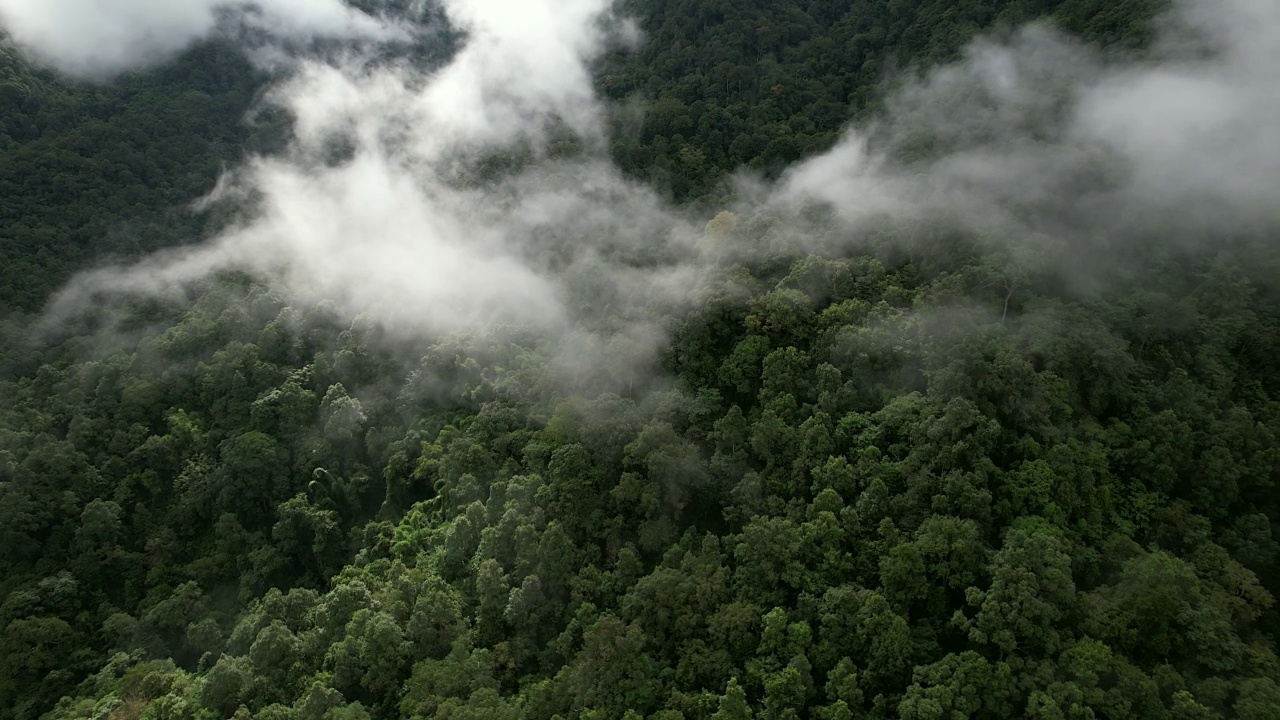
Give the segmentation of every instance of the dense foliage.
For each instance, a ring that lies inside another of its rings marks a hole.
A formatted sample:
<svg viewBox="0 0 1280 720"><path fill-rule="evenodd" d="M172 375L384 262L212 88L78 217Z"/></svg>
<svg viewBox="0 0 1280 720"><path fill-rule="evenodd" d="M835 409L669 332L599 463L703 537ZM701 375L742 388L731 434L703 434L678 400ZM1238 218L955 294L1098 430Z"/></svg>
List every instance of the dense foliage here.
<svg viewBox="0 0 1280 720"><path fill-rule="evenodd" d="M633 0L625 5L641 18L646 41L636 53L621 53L604 63L598 85L605 96L620 100L642 98L648 103L642 117L623 112L616 116L613 155L623 169L647 180L683 201L714 194L724 175L743 167L771 174L805 156L828 148L851 117L862 117L877 107L887 84L908 68L923 69L952 59L979 31L1002 31L1037 19L1050 22L1090 42L1105 44L1113 53L1135 48L1149 41L1151 18L1169 4L1164 0L998 0L962 3L917 0L793 2L710 0L663 2Z"/></svg>
<svg viewBox="0 0 1280 720"><path fill-rule="evenodd" d="M243 276L213 278L185 298L123 305L110 333L76 329L45 347L8 348L19 371L0 383L0 718L659 718L904 718L1274 718L1279 708L1280 533L1280 288L1271 238L1219 237L1211 250L1167 252L1151 237L1080 292L1045 264L1014 262L981 239L888 226L851 258L840 236L800 253L777 242L775 221L765 213L710 221L704 242L733 249L734 258L703 286L696 312L653 318L672 338L650 381L619 379L600 393L566 382L548 341L493 333L393 344L373 322L343 318L324 302L304 307ZM625 70L601 69L609 92L653 98L645 128L688 114L762 139L786 122L787 148L762 140L737 154L692 128L617 137L615 149L633 171L662 167L663 147L702 153L707 162L655 180L682 198L701 196L738 163L764 168L830 143L839 124L872 99L890 49L909 63L943 59L980 27L1054 11L1065 24L1121 46L1140 45L1153 4L1077 2L934 9L923 3L632 4L654 37ZM6 156L37 163L77 137L84 151L58 187L109 187L82 224L63 225L67 197L15 174L5 210L3 235L32 278L8 303L29 308L113 226L166 221L197 234L203 216L155 220L208 188L215 162L252 142L238 122L256 80L230 50L204 46L167 69L82 93L127 95L107 118L57 135L56 117L5 108ZM167 185L104 179L90 160L145 116L167 118L190 133L172 149L183 170L158 167ZM741 67L738 86L680 55L679 46L710 52L722 39L753 40L778 46ZM787 109L741 99L761 87L831 86ZM831 32L862 36L870 56L807 46ZM40 264L35 237L69 238L67 264ZM18 64L14 80L53 94L73 91ZM198 68L224 89L197 99L185 84Z"/></svg>
<svg viewBox="0 0 1280 720"><path fill-rule="evenodd" d="M24 63L16 53L0 44L0 232L0 308L34 310L73 272L104 257L130 257L199 236L209 219L186 208L192 201L211 190L222 167L238 159L246 149L264 149L274 144L270 123L258 123L256 129L245 118L264 79L233 45L211 41L184 54L180 59L160 69L132 74L105 85L74 83Z"/></svg>

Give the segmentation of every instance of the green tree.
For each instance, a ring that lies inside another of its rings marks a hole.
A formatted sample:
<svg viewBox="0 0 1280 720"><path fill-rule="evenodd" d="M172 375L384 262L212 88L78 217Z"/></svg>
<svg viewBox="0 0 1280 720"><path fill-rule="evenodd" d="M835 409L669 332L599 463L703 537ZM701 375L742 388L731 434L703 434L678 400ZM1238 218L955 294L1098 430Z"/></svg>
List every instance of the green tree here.
<svg viewBox="0 0 1280 720"><path fill-rule="evenodd" d="M719 702L718 709L713 716L714 720L751 720L753 714L743 689L738 683L736 678L731 678Z"/></svg>

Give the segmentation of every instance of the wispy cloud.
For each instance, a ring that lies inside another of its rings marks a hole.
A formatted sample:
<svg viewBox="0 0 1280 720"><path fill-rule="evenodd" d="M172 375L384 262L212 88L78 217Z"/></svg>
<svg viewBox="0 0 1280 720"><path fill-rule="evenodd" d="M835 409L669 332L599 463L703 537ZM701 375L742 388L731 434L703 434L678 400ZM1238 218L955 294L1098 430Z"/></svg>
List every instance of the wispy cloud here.
<svg viewBox="0 0 1280 720"><path fill-rule="evenodd" d="M833 151L800 164L786 175L775 197L784 202L815 201L828 204L852 227L888 216L942 217L978 233L1012 243L1040 231L1070 239L1093 234L1180 230L1222 235L1244 227L1280 226L1280 207L1273 201L1280 187L1280 76L1280 6L1267 0L1180 1L1169 25L1181 43L1168 42L1151 60L1105 64L1093 51L1041 26L1024 29L1010 43L975 42L962 62L939 69L894 96L882 121L850 131Z"/></svg>
<svg viewBox="0 0 1280 720"><path fill-rule="evenodd" d="M530 0L515 6L495 0L449 0L444 9L468 38L451 62L431 74L406 66L303 61L271 97L295 118L296 138L287 154L248 161L221 187L231 196L255 198L251 217L196 249L164 253L132 267L103 270L80 277L65 290L54 307L73 308L104 288L158 293L225 269L246 269L301 297L330 299L351 315L364 314L403 334L419 336L513 324L545 334L582 357L626 356L643 365L662 341L660 317L691 302L702 279L734 251L702 252L700 222L669 206L644 185L624 178L602 150L604 108L593 92L589 64L609 43L608 0ZM1280 118L1280 7L1266 0L1187 0L1178 5L1177 32L1198 38L1138 62L1106 63L1096 52L1041 26L1028 28L1008 42L977 41L956 64L935 70L893 95L881 120L849 131L833 150L796 165L776 183L743 184L743 214L763 211L775 218L774 241L796 249L814 241L801 210L815 204L831 208L846 249L878 223L945 224L1004 247L1034 250L1063 271L1107 260L1089 257L1091 238L1161 233L1193 243L1244 227L1279 228ZM568 157L549 152L549 128L573 129L582 149ZM457 169L485 158L509 161L483 181Z"/></svg>
<svg viewBox="0 0 1280 720"><path fill-rule="evenodd" d="M338 0L115 0L0 0L0 23L15 41L37 58L71 74L104 78L123 71L163 60L215 31L221 19L234 16L238 21L283 37L389 37L397 31L384 21L351 8Z"/></svg>

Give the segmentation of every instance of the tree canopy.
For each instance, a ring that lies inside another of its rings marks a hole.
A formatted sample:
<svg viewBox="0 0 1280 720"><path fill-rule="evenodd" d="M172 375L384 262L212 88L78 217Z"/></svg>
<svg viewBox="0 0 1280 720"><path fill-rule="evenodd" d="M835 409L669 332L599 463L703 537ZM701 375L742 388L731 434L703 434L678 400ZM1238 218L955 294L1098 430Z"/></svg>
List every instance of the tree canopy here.
<svg viewBox="0 0 1280 720"><path fill-rule="evenodd" d="M329 301L288 298L263 279L223 272L176 298L117 300L115 326L47 329L10 315L0 390L0 720L451 718L562 720L1273 718L1280 710L1280 504L1280 298L1273 243L1234 236L1176 253L1140 244L1120 280L1073 288L1044 263L1014 258L969 235L889 225L857 253L777 244L767 208L753 214L707 213L706 242L733 248L735 259L698 289L697 304L650 318L665 339L644 380L629 376L603 390L561 381L563 350L544 338L492 331L390 343L369 319L344 317ZM767 173L832 144L844 123L876 109L890 71L947 61L974 35L1042 17L1120 54L1143 49L1161 2L629 2L646 39L638 51L603 58L594 81L615 104L610 151L623 170L696 207L715 206L725 174L743 166ZM234 47L210 41L163 67L97 86L74 84L6 53L1 61L0 182L4 309L33 312L76 268L197 238L227 219L182 208L212 187L222 164L279 142L288 118L242 122L266 80Z"/></svg>

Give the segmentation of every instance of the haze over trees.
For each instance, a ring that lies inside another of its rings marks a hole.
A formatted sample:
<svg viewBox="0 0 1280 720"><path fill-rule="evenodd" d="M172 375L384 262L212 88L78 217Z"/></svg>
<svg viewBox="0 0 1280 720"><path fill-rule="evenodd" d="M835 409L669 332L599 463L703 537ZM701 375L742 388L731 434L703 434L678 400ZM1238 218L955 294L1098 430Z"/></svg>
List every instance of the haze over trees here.
<svg viewBox="0 0 1280 720"><path fill-rule="evenodd" d="M4 246L0 399L0 720L139 718L624 720L1122 718L1270 720L1280 714L1280 493L1280 220L1265 199L1280 189L1272 130L1252 111L1280 97L1264 59L1275 55L1275 12L1260 2L1184 3L1171 21L1167 2L623 2L613 23L598 23L585 0L562 9L607 34L585 76L601 105L531 73L526 86L481 99L479 116L409 107L453 78L503 79L503 46L449 27L376 46L377 58L353 69L341 63L366 45L280 46L334 70L267 62L253 32L216 32L169 60L104 81L72 80L0 45L0 233ZM1165 94L1145 94L1149 77L1212 89L1218 114L1160 117L1176 140L1187 128L1234 131L1189 150L1134 141ZM329 262L333 244L292 244L290 232L347 235L354 250ZM483 9L460 1L428 12L498 29ZM413 3L358 3L371 16L422 19ZM579 37L523 20L514 30L549 42ZM582 58L549 50L527 66L563 70ZM1015 27L1038 18L1079 39ZM83 276L76 271L139 258L143 262ZM1179 56L1172 40L1204 45Z"/></svg>

